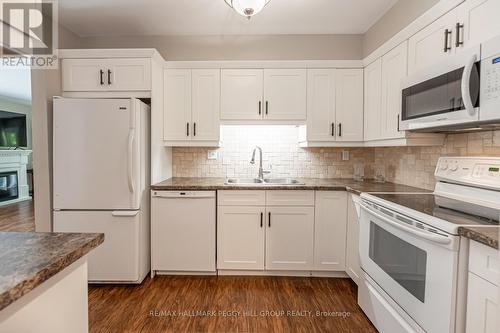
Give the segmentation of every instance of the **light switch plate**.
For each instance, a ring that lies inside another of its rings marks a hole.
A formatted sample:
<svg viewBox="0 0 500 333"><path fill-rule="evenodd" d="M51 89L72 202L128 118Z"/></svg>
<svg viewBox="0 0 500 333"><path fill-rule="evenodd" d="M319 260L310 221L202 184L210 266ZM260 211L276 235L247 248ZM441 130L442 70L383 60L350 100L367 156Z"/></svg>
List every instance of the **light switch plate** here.
<svg viewBox="0 0 500 333"><path fill-rule="evenodd" d="M342 160L344 161L348 161L349 159L349 151L344 150L343 152L342 150Z"/></svg>
<svg viewBox="0 0 500 333"><path fill-rule="evenodd" d="M217 151L213 150L212 151L208 151L207 155L207 159L210 160L216 160L218 156L217 155Z"/></svg>

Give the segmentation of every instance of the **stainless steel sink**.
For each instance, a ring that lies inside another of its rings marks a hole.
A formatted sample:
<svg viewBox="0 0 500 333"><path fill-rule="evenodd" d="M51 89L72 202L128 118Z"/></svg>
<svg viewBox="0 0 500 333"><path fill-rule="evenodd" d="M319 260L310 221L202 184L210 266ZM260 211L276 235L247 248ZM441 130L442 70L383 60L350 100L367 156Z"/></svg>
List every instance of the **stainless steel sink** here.
<svg viewBox="0 0 500 333"><path fill-rule="evenodd" d="M261 185L265 186L274 185L283 185L288 186L299 185L303 185L305 184L295 179L286 178L274 179L266 179L262 180L257 178L227 178L224 185Z"/></svg>
<svg viewBox="0 0 500 333"><path fill-rule="evenodd" d="M295 179L285 178L277 179L279 178L275 179L264 179L264 183L266 184L273 185L303 185L305 184Z"/></svg>
<svg viewBox="0 0 500 333"><path fill-rule="evenodd" d="M253 185L262 184L263 182L262 180L255 178L227 178L225 182L225 185Z"/></svg>

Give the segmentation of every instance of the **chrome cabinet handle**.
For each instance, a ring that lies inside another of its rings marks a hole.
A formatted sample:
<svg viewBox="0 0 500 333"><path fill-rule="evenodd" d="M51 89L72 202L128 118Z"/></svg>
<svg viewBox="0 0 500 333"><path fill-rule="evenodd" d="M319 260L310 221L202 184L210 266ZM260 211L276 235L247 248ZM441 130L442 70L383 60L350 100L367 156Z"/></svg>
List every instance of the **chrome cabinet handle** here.
<svg viewBox="0 0 500 333"><path fill-rule="evenodd" d="M103 78L104 72L101 68L100 73L100 85L104 85L104 80Z"/></svg>
<svg viewBox="0 0 500 333"><path fill-rule="evenodd" d="M335 123L332 122L331 125L331 136L335 136Z"/></svg>
<svg viewBox="0 0 500 333"><path fill-rule="evenodd" d="M193 136L196 136L196 123L193 123Z"/></svg>
<svg viewBox="0 0 500 333"><path fill-rule="evenodd" d="M268 212L268 227L271 227L271 212Z"/></svg>
<svg viewBox="0 0 500 333"><path fill-rule="evenodd" d="M266 108L265 113L267 115L268 115L269 105L268 101L266 101L265 104L265 110Z"/></svg>
<svg viewBox="0 0 500 333"><path fill-rule="evenodd" d="M457 48L464 44L463 38L461 41L460 33L462 29L463 31L464 25L465 24L461 24L457 22L456 25L456 40L455 45Z"/></svg>
<svg viewBox="0 0 500 333"><path fill-rule="evenodd" d="M400 132L400 116L398 113L397 118L397 131Z"/></svg>
<svg viewBox="0 0 500 333"><path fill-rule="evenodd" d="M262 113L262 103L260 100L258 103L258 114L261 115Z"/></svg>
<svg viewBox="0 0 500 333"><path fill-rule="evenodd" d="M343 124L339 123L338 128L338 136L341 137L342 135L342 125Z"/></svg>
<svg viewBox="0 0 500 333"><path fill-rule="evenodd" d="M189 136L189 121L186 125L186 136L190 137Z"/></svg>
<svg viewBox="0 0 500 333"><path fill-rule="evenodd" d="M112 83L111 79L112 71L108 69L107 74L108 72L108 85L111 85Z"/></svg>
<svg viewBox="0 0 500 333"><path fill-rule="evenodd" d="M262 229L263 225L263 212L261 212L260 215L260 226Z"/></svg>
<svg viewBox="0 0 500 333"><path fill-rule="evenodd" d="M445 53L452 49L450 45L449 47L449 36L451 35L452 31L448 29L445 29L445 36L444 51Z"/></svg>

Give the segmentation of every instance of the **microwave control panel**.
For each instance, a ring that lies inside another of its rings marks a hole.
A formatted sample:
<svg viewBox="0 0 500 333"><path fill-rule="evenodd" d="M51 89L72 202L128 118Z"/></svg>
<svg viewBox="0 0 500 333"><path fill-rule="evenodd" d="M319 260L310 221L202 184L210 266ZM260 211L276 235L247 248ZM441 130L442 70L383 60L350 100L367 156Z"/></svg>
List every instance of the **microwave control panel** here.
<svg viewBox="0 0 500 333"><path fill-rule="evenodd" d="M483 121L500 119L500 42L500 38L497 37L483 44L481 50L483 57L481 61L480 98L480 120Z"/></svg>

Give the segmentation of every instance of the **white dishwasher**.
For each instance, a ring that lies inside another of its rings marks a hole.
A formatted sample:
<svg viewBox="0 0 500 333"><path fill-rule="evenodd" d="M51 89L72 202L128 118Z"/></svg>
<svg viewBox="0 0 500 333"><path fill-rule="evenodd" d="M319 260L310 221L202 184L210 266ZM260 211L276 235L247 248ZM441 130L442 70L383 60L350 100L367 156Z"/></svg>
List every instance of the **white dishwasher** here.
<svg viewBox="0 0 500 333"><path fill-rule="evenodd" d="M151 266L152 274L215 274L216 270L216 191L152 191L151 244Z"/></svg>

